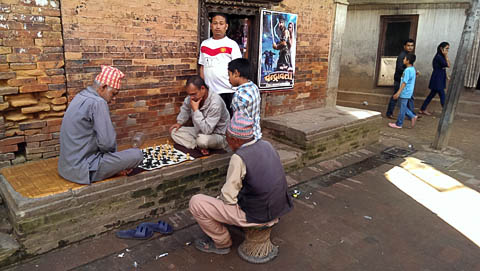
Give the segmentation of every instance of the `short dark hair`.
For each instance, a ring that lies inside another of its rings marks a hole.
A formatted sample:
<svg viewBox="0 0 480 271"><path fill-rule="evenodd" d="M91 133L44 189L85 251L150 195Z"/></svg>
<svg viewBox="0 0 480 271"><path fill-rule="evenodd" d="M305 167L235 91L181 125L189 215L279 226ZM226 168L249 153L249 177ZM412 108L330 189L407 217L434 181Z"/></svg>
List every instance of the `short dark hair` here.
<svg viewBox="0 0 480 271"><path fill-rule="evenodd" d="M212 22L213 18L217 16L221 16L225 18L226 23L228 24L228 17L225 13L213 12L214 13L210 13L209 16L209 21Z"/></svg>
<svg viewBox="0 0 480 271"><path fill-rule="evenodd" d="M415 40L411 38L410 38L406 40L405 41L403 45L404 45L404 46L408 44L406 43L411 43L415 44Z"/></svg>
<svg viewBox="0 0 480 271"><path fill-rule="evenodd" d="M416 55L414 54L410 54L412 53L408 54L404 57L409 61L409 63L413 65L416 59Z"/></svg>
<svg viewBox="0 0 480 271"><path fill-rule="evenodd" d="M250 74L250 65L248 60L244 58L238 58L233 60L228 63L228 71L234 73L236 69L239 73L241 77L246 78L248 79Z"/></svg>
<svg viewBox="0 0 480 271"><path fill-rule="evenodd" d="M203 86L208 89L208 88L204 80L198 75L193 75L195 76L192 76L187 79L186 86L190 86L188 85L193 84L196 88L200 89Z"/></svg>

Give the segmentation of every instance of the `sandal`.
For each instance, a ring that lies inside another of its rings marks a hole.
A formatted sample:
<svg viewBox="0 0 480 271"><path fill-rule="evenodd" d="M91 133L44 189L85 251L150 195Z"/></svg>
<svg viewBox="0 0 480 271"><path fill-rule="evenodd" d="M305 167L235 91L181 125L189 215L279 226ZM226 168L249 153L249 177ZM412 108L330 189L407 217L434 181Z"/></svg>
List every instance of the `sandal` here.
<svg viewBox="0 0 480 271"><path fill-rule="evenodd" d="M212 239L208 237L204 237L196 240L194 242L195 247L199 250L203 252L209 253L213 253L217 254L222 255L228 254L230 251L230 247L226 248L216 248L215 244Z"/></svg>
<svg viewBox="0 0 480 271"><path fill-rule="evenodd" d="M143 240L151 238L154 234L152 230L148 227L140 225L135 228L137 229L121 230L116 232L116 236L119 238L124 239L134 239Z"/></svg>
<svg viewBox="0 0 480 271"><path fill-rule="evenodd" d="M143 226L147 227L154 232L158 232L165 235L170 234L173 232L173 227L166 222L159 220L158 223L149 223L151 222L142 223L138 226Z"/></svg>

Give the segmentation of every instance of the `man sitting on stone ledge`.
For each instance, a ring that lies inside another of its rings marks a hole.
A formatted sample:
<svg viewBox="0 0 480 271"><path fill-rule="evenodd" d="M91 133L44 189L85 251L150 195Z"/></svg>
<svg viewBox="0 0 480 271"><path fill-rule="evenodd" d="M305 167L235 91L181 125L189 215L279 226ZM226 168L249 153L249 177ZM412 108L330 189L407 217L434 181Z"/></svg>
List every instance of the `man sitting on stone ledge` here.
<svg viewBox="0 0 480 271"><path fill-rule="evenodd" d="M171 126L169 130L172 138L176 143L190 149L199 148L203 155L209 155L209 149L224 149L226 146L225 133L229 119L229 113L221 97L216 93L209 90L204 81L199 75L190 77L187 81L186 86L187 95L177 117L177 123ZM188 127L184 126L190 118L193 123L193 127Z"/></svg>
<svg viewBox="0 0 480 271"><path fill-rule="evenodd" d="M108 104L117 93L120 86L120 81L125 75L116 68L108 66L102 66L102 71L95 79L94 84L79 92L70 103L63 119L60 132L60 156L58 162L58 172L64 178L70 181L81 184L87 184L105 179L120 173L126 174L129 170L138 166L143 160L143 153L139 148L144 138L137 136L133 148L117 152L116 135L110 116Z"/></svg>
<svg viewBox="0 0 480 271"><path fill-rule="evenodd" d="M220 196L216 198L201 194L196 195L191 198L189 205L189 209L201 228L208 236L195 241L195 247L201 251L219 254L225 254L229 253L232 242L230 235L224 224L234 225L244 227L270 226L276 223L279 217L290 211L293 206L292 200L287 192L287 186L286 177L278 154L270 143L261 139L256 140L253 135L253 129L254 121L237 110L230 122L227 131L227 141L234 153L231 158L225 183L222 188Z"/></svg>

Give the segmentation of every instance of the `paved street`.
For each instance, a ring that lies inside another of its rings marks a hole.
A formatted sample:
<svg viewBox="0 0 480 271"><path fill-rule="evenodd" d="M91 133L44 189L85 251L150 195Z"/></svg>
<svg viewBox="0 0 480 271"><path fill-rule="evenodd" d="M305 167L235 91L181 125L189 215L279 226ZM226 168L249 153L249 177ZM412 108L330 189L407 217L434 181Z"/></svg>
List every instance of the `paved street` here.
<svg viewBox="0 0 480 271"><path fill-rule="evenodd" d="M258 270L467 270L480 270L480 249L476 233L480 224L474 211L480 200L479 163L475 154L480 150L476 143L480 130L475 121L458 119L453 134L453 147L444 152L436 152L428 148L428 143L434 132L438 118L423 117L415 129L383 129L381 144L377 149L394 145L407 149L409 144L418 151L406 158L389 158L379 152L363 161L325 175L305 179L305 170L291 173L289 177L308 181L292 188L301 192L295 203L295 209L284 217L272 232L272 241L280 247L280 253L277 259L267 264L254 266L241 260L235 251L243 238L240 229L232 228L234 248L230 254L224 256L201 253L188 243L202 234L187 212L181 212L166 218L178 229L173 235L164 237L157 236L147 241L119 240L111 233L57 250L10 268L9 270L136 270L150 270L247 270L251 268ZM308 167L309 171L320 171L325 162ZM352 153L343 157L353 159L359 154ZM333 159L331 163L343 163L341 159Z"/></svg>

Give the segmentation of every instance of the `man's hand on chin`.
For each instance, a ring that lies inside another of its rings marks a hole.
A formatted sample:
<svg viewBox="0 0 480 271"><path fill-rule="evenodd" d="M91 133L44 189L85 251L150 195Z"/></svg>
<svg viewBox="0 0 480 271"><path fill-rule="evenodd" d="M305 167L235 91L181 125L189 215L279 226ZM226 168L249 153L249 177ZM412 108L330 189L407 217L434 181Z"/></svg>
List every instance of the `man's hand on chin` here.
<svg viewBox="0 0 480 271"><path fill-rule="evenodd" d="M192 99L190 99L190 104L193 111L197 111L199 108L200 103L202 99L197 100L199 101L195 101Z"/></svg>

